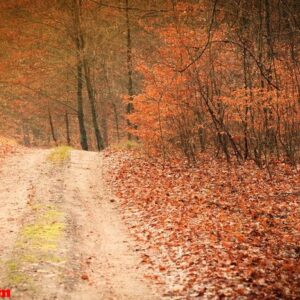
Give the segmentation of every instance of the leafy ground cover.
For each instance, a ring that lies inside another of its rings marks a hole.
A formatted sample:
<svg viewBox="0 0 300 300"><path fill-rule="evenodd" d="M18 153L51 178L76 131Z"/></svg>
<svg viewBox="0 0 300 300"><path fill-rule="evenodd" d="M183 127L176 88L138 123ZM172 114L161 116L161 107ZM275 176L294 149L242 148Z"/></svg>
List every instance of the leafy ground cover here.
<svg viewBox="0 0 300 300"><path fill-rule="evenodd" d="M141 255L141 262L147 266L148 272L146 276L154 280L164 291L165 296L175 299L190 298L242 298L295 299L300 297L300 207L300 169L279 163L275 167L268 170L260 170L250 162L243 165L230 164L204 155L197 166L190 167L183 161L175 161L163 165L160 161L143 157L128 151L118 152L106 152L105 156L104 171L109 184L120 199L124 218L137 242L137 250Z"/></svg>

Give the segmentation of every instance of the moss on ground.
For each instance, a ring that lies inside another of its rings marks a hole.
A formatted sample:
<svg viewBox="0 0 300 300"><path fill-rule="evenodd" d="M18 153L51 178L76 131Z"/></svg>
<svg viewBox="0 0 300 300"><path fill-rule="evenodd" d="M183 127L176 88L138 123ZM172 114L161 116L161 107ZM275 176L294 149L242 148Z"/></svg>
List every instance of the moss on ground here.
<svg viewBox="0 0 300 300"><path fill-rule="evenodd" d="M14 259L12 262L12 260L7 262L6 264L7 274L7 279L8 285L13 287L16 286L23 284L31 285L30 279L20 268L20 261Z"/></svg>
<svg viewBox="0 0 300 300"><path fill-rule="evenodd" d="M57 147L52 150L48 157L48 160L54 163L59 163L67 161L70 159L70 155L72 148L68 146L59 146L61 147Z"/></svg>
<svg viewBox="0 0 300 300"><path fill-rule="evenodd" d="M34 205L34 214L32 222L21 229L19 236L15 245L14 252L12 259L6 263L6 285L12 287L25 287L33 293L35 289L31 273L33 266L37 265L42 262L60 263L64 259L57 257L56 252L59 242L63 236L65 231L64 214L53 206L49 205Z"/></svg>

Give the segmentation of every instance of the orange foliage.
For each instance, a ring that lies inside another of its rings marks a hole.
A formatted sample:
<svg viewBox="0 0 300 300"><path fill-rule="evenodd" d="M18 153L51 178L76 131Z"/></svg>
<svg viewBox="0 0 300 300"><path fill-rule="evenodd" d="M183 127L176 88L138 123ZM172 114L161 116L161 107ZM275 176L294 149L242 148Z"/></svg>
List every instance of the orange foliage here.
<svg viewBox="0 0 300 300"><path fill-rule="evenodd" d="M269 40L255 31L257 19L250 17L248 21L250 25L246 28L243 20L230 27L231 19L226 19L226 13L221 9L210 17L211 3L201 8L180 3L175 8L173 21L158 30L154 23L151 31L160 36L160 46L154 54L153 59L141 59L137 68L144 78L144 88L133 100L135 111L129 118L137 127L132 132L140 138L151 152L165 155L178 149L190 160L195 160L198 152L207 148L214 149L215 154L222 150L228 161L233 154L240 160L252 159L259 165L267 164L272 157L283 158L293 164L299 162L300 140L300 118L299 85L298 81L299 69L287 44L293 41L275 38L271 47ZM257 38L264 39L265 51L260 53ZM254 1L248 3L256 9ZM254 15L260 13L254 10ZM187 10L190 23L187 20ZM278 17L274 11L274 18ZM149 23L146 28L150 30Z"/></svg>

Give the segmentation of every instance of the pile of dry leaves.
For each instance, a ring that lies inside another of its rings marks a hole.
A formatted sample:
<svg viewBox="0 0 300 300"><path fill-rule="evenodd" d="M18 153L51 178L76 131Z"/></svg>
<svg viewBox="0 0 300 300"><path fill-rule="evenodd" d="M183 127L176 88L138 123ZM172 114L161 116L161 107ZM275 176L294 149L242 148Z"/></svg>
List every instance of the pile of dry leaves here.
<svg viewBox="0 0 300 300"><path fill-rule="evenodd" d="M296 299L300 294L300 170L280 163L271 171L272 179L267 171L258 169L254 164L248 163L244 165L229 165L223 161L204 156L196 167L187 166L183 161L176 161L162 165L159 161L140 157L130 152L107 152L105 156L105 171L110 179L109 183L121 201L125 219L140 248L142 262L148 266L149 271L147 277L151 278L164 289L165 296L169 296L173 299L229 297L238 298L277 298Z"/></svg>

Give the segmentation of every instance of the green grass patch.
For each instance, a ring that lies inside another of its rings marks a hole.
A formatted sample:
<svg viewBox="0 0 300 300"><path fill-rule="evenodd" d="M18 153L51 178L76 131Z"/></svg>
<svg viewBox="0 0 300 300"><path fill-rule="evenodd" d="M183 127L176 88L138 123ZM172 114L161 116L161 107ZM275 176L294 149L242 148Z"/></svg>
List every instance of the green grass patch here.
<svg viewBox="0 0 300 300"><path fill-rule="evenodd" d="M35 205L34 210L34 218L30 224L24 226L21 230L14 248L14 253L10 261L5 264L6 268L6 275L4 279L7 286L16 287L27 287L28 291L34 292L35 288L33 280L31 280L31 271L33 266L43 262L48 262L59 263L65 259L57 256L57 251L59 244L65 233L64 213L59 210L52 205Z"/></svg>
<svg viewBox="0 0 300 300"><path fill-rule="evenodd" d="M70 159L70 155L72 148L68 146L59 146L61 147L54 148L49 155L48 158L49 161L56 163L64 162Z"/></svg>
<svg viewBox="0 0 300 300"><path fill-rule="evenodd" d="M56 247L57 241L59 237L60 237L62 233L64 228L64 224L60 223L55 223L51 224L35 224L27 226L24 228L22 233L25 240L29 243L32 248L38 248L46 250L51 249L55 249Z"/></svg>
<svg viewBox="0 0 300 300"><path fill-rule="evenodd" d="M55 249L59 239L64 233L65 225L62 221L64 216L63 213L57 210L52 206L41 206L37 212L36 218L34 223L24 226L22 229L18 243L19 246L29 245L30 249L38 248L40 250Z"/></svg>

